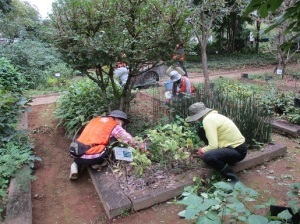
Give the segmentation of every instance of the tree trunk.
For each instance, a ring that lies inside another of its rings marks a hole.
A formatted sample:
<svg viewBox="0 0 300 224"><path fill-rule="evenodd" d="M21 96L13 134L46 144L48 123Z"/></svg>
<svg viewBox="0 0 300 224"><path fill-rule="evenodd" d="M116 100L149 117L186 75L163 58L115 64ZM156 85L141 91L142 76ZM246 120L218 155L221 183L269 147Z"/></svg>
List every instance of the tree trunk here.
<svg viewBox="0 0 300 224"><path fill-rule="evenodd" d="M206 39L202 39L201 48L201 56L202 60L203 72L205 84L205 89L208 94L210 91L210 83L208 71L207 56L206 48L207 44L207 43Z"/></svg>
<svg viewBox="0 0 300 224"><path fill-rule="evenodd" d="M257 32L255 40L256 40L255 43L255 51L257 55L259 52L259 41L260 37L259 39L260 27L260 21L257 20L256 23L256 30Z"/></svg>

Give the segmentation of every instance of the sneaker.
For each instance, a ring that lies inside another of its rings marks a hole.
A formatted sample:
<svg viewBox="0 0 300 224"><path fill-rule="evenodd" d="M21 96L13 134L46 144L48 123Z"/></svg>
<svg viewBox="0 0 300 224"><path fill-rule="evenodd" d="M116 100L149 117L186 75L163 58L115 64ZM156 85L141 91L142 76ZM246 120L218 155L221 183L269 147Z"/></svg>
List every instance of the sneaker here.
<svg viewBox="0 0 300 224"><path fill-rule="evenodd" d="M107 165L108 164L107 160L105 160L100 164L95 164L91 166L91 168L96 170Z"/></svg>
<svg viewBox="0 0 300 224"><path fill-rule="evenodd" d="M70 173L69 179L72 180L77 180L78 178L78 165L74 162L71 164Z"/></svg>

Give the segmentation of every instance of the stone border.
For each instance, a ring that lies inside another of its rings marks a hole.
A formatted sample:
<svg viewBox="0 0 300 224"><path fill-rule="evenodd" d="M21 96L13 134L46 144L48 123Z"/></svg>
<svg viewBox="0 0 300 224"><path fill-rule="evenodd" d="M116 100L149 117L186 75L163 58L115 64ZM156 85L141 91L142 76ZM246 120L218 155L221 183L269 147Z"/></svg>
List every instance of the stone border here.
<svg viewBox="0 0 300 224"><path fill-rule="evenodd" d="M174 198L181 194L185 186L192 185L194 176L202 177L204 176L209 177L212 175L212 170L207 167L197 170L193 170L180 175L176 176L173 184L167 188L159 188L146 190L142 192L138 192L127 196L124 191L120 189L116 176L112 174L112 172L108 166L100 171L98 171L88 168L89 173L107 214L110 219L115 217L129 210L138 211L150 207L154 205ZM287 147L281 144L274 143L276 144L269 145L258 151L251 151L244 160L233 166L233 170L236 172L252 168L263 163L277 158L284 155L287 151Z"/></svg>
<svg viewBox="0 0 300 224"><path fill-rule="evenodd" d="M300 126L286 121L272 120L273 131L278 133L284 135L295 138L300 137Z"/></svg>
<svg viewBox="0 0 300 224"><path fill-rule="evenodd" d="M30 172L30 166L26 166L21 169L16 173L15 177L11 179L10 184L8 190L7 203L4 224L32 224L32 213L31 190L31 179L25 179L17 174L24 172ZM28 130L28 112L21 113L18 129L21 130Z"/></svg>

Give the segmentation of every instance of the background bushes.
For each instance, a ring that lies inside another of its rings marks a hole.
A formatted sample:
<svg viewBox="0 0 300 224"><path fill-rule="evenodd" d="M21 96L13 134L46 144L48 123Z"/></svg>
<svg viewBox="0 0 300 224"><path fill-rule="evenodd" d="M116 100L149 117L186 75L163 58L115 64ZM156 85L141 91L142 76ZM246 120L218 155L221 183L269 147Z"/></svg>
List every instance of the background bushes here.
<svg viewBox="0 0 300 224"><path fill-rule="evenodd" d="M87 78L83 78L77 82L72 84L62 96L58 99L57 108L55 111L56 116L59 120L59 124L66 128L67 135L71 137L81 129L88 121L94 117L107 113L108 109L105 102L103 101L101 89L91 80ZM109 92L108 98L111 104L111 108L115 108L116 102L112 93L112 88L108 87L110 91Z"/></svg>

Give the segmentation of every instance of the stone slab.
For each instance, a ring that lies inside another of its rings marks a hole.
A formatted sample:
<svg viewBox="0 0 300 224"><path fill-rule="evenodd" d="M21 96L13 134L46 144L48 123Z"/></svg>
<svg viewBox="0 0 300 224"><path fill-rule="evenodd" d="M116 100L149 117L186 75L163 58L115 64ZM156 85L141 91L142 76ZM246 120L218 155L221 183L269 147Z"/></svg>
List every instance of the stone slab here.
<svg viewBox="0 0 300 224"><path fill-rule="evenodd" d="M108 216L110 218L120 215L125 211L130 209L137 211L150 207L156 204L170 200L178 196L182 193L185 186L193 185L193 177L203 177L203 175L209 178L212 174L212 170L206 166L201 169L189 171L175 177L168 186L164 186L160 188L146 190L139 192L138 191L132 194L125 194L120 188L115 177L108 168L100 171L95 171L89 168L89 172ZM274 143L276 144L269 145L258 151L251 151L244 160L232 167L235 172L237 172L255 167L256 166L262 164L267 161L272 160L284 155L287 151L287 147L281 144Z"/></svg>
<svg viewBox="0 0 300 224"><path fill-rule="evenodd" d="M270 144L266 146L262 149L258 151L250 151L244 160L240 162L235 164L232 168L235 172L239 172L248 169L255 167L255 166L260 165L268 161L273 160L282 156L286 154L287 150L287 146L277 143L273 143L275 144Z"/></svg>
<svg viewBox="0 0 300 224"><path fill-rule="evenodd" d="M300 126L295 124L290 123L290 122L275 120L273 120L272 123L273 128L274 132L275 132L295 138L300 137Z"/></svg>
<svg viewBox="0 0 300 224"><path fill-rule="evenodd" d="M32 224L32 214L31 193L31 179L19 178L22 176L17 173L22 172L30 173L30 166L26 166L17 172L16 177L11 179L8 190L7 202L5 218L4 223L7 224ZM28 112L26 111L20 115L18 126L18 130L22 130L27 131L28 129Z"/></svg>
<svg viewBox="0 0 300 224"><path fill-rule="evenodd" d="M31 179L27 178L22 178L22 180L19 179L21 178L12 178L10 182L8 196L8 200L6 210L5 220L4 223L7 224L31 224L32 222L32 214L31 191ZM29 168L31 167L27 166L22 169L31 169ZM19 176L21 175L17 175L15 176ZM23 171L18 171L21 172Z"/></svg>

